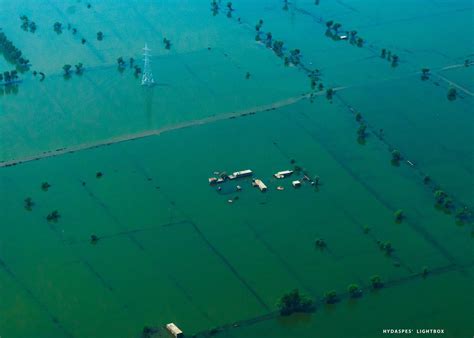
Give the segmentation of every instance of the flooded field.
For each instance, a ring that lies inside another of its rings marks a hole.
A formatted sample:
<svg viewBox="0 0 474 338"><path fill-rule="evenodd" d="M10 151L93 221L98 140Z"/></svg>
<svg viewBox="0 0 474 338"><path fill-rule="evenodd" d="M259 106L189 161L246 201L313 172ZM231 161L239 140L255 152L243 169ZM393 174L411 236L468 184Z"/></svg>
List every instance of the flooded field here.
<svg viewBox="0 0 474 338"><path fill-rule="evenodd" d="M9 2L0 0L0 32L29 60L26 67L8 55L4 39L0 51L0 73L17 69L17 78L0 78L0 336L12 338L87 337L93 338L170 337L163 326L174 321L188 337L277 338L312 337L384 337L383 329L416 329L444 329L443 338L471 337L474 331L472 319L474 264L472 209L474 205L474 37L474 3L470 0L431 1L319 0L240 0L228 5L226 1L196 0L112 1L58 0ZM296 288L314 303L310 312L280 315L279 299ZM144 44L150 48L154 86L142 86ZM226 174L251 168L253 176L231 179ZM251 183L260 178L268 188L263 193ZM282 170L293 170L292 176L280 179L273 175ZM224 183L210 186L207 178L223 176Z"/></svg>

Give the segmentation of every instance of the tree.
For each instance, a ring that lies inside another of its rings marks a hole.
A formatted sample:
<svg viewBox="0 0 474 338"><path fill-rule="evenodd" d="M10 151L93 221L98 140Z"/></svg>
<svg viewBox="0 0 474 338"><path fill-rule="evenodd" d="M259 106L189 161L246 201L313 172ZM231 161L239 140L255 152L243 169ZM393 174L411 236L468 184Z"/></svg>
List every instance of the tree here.
<svg viewBox="0 0 474 338"><path fill-rule="evenodd" d="M391 152L392 158L392 164L394 164L398 165L400 161L402 158L400 151L399 151L396 149L395 149Z"/></svg>
<svg viewBox="0 0 474 338"><path fill-rule="evenodd" d="M30 31L30 32L34 33L36 31L37 27L36 23L32 21L31 21L28 26Z"/></svg>
<svg viewBox="0 0 474 338"><path fill-rule="evenodd" d="M392 58L392 67L396 67L398 65L399 57L397 55L393 55Z"/></svg>
<svg viewBox="0 0 474 338"><path fill-rule="evenodd" d="M69 64L65 64L63 67L64 72L64 76L67 77L71 76L70 75L71 70L72 66Z"/></svg>
<svg viewBox="0 0 474 338"><path fill-rule="evenodd" d="M403 210L401 209L399 209L395 211L394 214L395 221L399 223L403 220L404 216Z"/></svg>
<svg viewBox="0 0 474 338"><path fill-rule="evenodd" d="M35 204L32 199L31 197L26 197L28 198L25 198L24 202L24 206L26 210L31 211L33 206L35 205Z"/></svg>
<svg viewBox="0 0 474 338"><path fill-rule="evenodd" d="M391 242L387 241L385 242L379 242L379 246L381 250L385 251L386 254L389 255L393 252L394 249L393 248Z"/></svg>
<svg viewBox="0 0 474 338"><path fill-rule="evenodd" d="M124 57L120 57L118 58L117 59L117 63L119 68L121 68L125 67L125 62L123 58Z"/></svg>
<svg viewBox="0 0 474 338"><path fill-rule="evenodd" d="M447 194L442 190L439 189L434 192L434 194L435 200L437 205L443 205L447 196Z"/></svg>
<svg viewBox="0 0 474 338"><path fill-rule="evenodd" d="M314 307L314 302L305 295L301 295L298 289L294 289L294 290L286 294L280 299L278 303L278 307L280 311L280 314L285 316L289 315L293 313L305 313L313 311Z"/></svg>
<svg viewBox="0 0 474 338"><path fill-rule="evenodd" d="M134 67L134 75L137 76L142 73L142 71L140 67L136 65Z"/></svg>
<svg viewBox="0 0 474 338"><path fill-rule="evenodd" d="M337 292L334 290L332 290L325 293L324 297L326 304L333 304L337 302L338 301Z"/></svg>
<svg viewBox="0 0 474 338"><path fill-rule="evenodd" d="M430 69L428 68L422 68L422 73L421 78L422 80L426 80L429 79L430 71Z"/></svg>
<svg viewBox="0 0 474 338"><path fill-rule="evenodd" d="M424 184L428 184L432 181L431 180L430 176L426 175L425 175L423 179L423 182Z"/></svg>
<svg viewBox="0 0 474 338"><path fill-rule="evenodd" d="M97 235L93 234L90 237L90 243L94 245L97 244L98 240L99 242L99 237Z"/></svg>
<svg viewBox="0 0 474 338"><path fill-rule="evenodd" d="M75 65L77 75L78 74L82 74L83 72L83 64L81 63L79 63Z"/></svg>
<svg viewBox="0 0 474 338"><path fill-rule="evenodd" d="M58 34L62 33L62 24L58 22L55 22L53 26L54 31Z"/></svg>
<svg viewBox="0 0 474 338"><path fill-rule="evenodd" d="M367 128L365 124L361 124L358 129L357 132L358 137L360 140L364 140L366 136L366 128Z"/></svg>
<svg viewBox="0 0 474 338"><path fill-rule="evenodd" d="M456 99L457 97L457 90L454 88L450 88L448 91L448 92L447 96L448 100L452 101Z"/></svg>
<svg viewBox="0 0 474 338"><path fill-rule="evenodd" d="M279 40L273 42L273 50L278 57L284 56L283 55L283 50L284 42Z"/></svg>
<svg viewBox="0 0 474 338"><path fill-rule="evenodd" d="M315 246L321 249L325 248L327 245L324 239L320 238L319 238L315 240Z"/></svg>
<svg viewBox="0 0 474 338"><path fill-rule="evenodd" d="M355 114L355 118L357 122L361 122L362 120L362 116L360 112L358 112Z"/></svg>
<svg viewBox="0 0 474 338"><path fill-rule="evenodd" d="M387 53L386 49L384 47L381 51L381 57L384 58L386 57Z"/></svg>
<svg viewBox="0 0 474 338"><path fill-rule="evenodd" d="M348 291L351 298L356 298L360 296L362 291L361 290L357 284L350 284L348 287Z"/></svg>
<svg viewBox="0 0 474 338"><path fill-rule="evenodd" d="M379 289L383 287L383 283L381 277L379 275L375 275L370 278L370 281L373 289Z"/></svg>
<svg viewBox="0 0 474 338"><path fill-rule="evenodd" d="M334 92L335 91L331 88L328 88L326 91L326 97L328 100L332 100Z"/></svg>
<svg viewBox="0 0 474 338"><path fill-rule="evenodd" d="M359 47L363 47L364 41L361 37L358 37L356 41L357 46Z"/></svg>
<svg viewBox="0 0 474 338"><path fill-rule="evenodd" d="M456 211L455 218L457 222L461 224L467 222L472 219L472 214L470 210L469 210L467 206L463 206Z"/></svg>
<svg viewBox="0 0 474 338"><path fill-rule="evenodd" d="M331 20L329 21L328 22L327 20L326 25L329 30L332 26L334 22Z"/></svg>
<svg viewBox="0 0 474 338"><path fill-rule="evenodd" d="M46 218L48 222L57 222L61 216L57 210L55 210L48 214Z"/></svg>
<svg viewBox="0 0 474 338"><path fill-rule="evenodd" d="M425 265L422 269L421 275L423 276L421 277L425 277L423 278L427 277L427 276L429 272L428 266L427 268Z"/></svg>
<svg viewBox="0 0 474 338"><path fill-rule="evenodd" d="M98 41L102 41L104 36L103 34L104 33L100 31L98 32L97 33L97 39Z"/></svg>
<svg viewBox="0 0 474 338"><path fill-rule="evenodd" d="M48 191L48 189L52 186L47 182L43 182L41 185L41 189L44 191Z"/></svg>
<svg viewBox="0 0 474 338"><path fill-rule="evenodd" d="M165 46L165 49L169 50L171 47L171 41L169 39L165 38L164 37L163 42Z"/></svg>

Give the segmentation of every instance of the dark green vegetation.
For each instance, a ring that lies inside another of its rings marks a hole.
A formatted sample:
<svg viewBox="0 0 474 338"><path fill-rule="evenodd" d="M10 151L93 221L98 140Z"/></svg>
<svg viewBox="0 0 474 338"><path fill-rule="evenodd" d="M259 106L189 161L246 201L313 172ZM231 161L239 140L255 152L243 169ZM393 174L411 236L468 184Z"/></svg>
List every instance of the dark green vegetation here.
<svg viewBox="0 0 474 338"><path fill-rule="evenodd" d="M284 295L280 300L278 304L278 309L279 307L280 314L286 316L295 313L305 313L310 312L314 310L314 305L313 301L306 296L301 294L298 289L294 289L294 290Z"/></svg>
<svg viewBox="0 0 474 338"><path fill-rule="evenodd" d="M12 63L16 66L17 70L23 72L29 69L29 60L23 56L23 52L19 49L9 40L4 32L0 29L0 53L8 62Z"/></svg>
<svg viewBox="0 0 474 338"><path fill-rule="evenodd" d="M30 20L29 19L26 15L22 15L21 14L20 19L22 23L21 26L22 30L32 32L30 33L35 33L37 29L37 26L35 22Z"/></svg>

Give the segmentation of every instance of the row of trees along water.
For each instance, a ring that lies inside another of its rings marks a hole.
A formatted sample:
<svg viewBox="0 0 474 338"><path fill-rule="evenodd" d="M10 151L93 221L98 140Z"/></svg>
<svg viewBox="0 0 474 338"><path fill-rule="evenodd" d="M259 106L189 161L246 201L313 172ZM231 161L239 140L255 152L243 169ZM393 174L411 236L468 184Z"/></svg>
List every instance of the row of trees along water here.
<svg viewBox="0 0 474 338"><path fill-rule="evenodd" d="M6 61L14 65L14 69L0 72L0 85L6 85L6 86L14 84L19 81L19 72L26 72L29 68L29 60L24 57L22 51L15 46L12 42L0 28L0 54L4 57Z"/></svg>

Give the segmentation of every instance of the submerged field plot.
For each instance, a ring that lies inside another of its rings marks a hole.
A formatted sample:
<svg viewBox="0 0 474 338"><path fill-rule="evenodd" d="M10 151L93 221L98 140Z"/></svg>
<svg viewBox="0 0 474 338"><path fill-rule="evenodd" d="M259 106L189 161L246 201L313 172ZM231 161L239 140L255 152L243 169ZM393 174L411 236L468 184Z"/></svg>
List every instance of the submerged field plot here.
<svg viewBox="0 0 474 338"><path fill-rule="evenodd" d="M165 324L173 322L189 337L382 337L385 328L444 329L444 337L456 338L472 335L472 320L474 262L472 212L474 205L473 162L473 41L471 36L473 8L471 1L283 1L278 0L248 1L108 1L50 0L0 3L0 30L28 61L26 66L3 38L0 57L0 71L9 73L0 80L0 336L21 338L38 337L166 337ZM146 43L151 49L155 87L141 87L141 50ZM281 307L280 298L295 289L304 297L295 314ZM230 173L251 168L252 176L228 179ZM222 178L224 184L209 184L208 177ZM251 184L256 178L265 183L265 190ZM275 177L275 172L292 171L289 177Z"/></svg>

